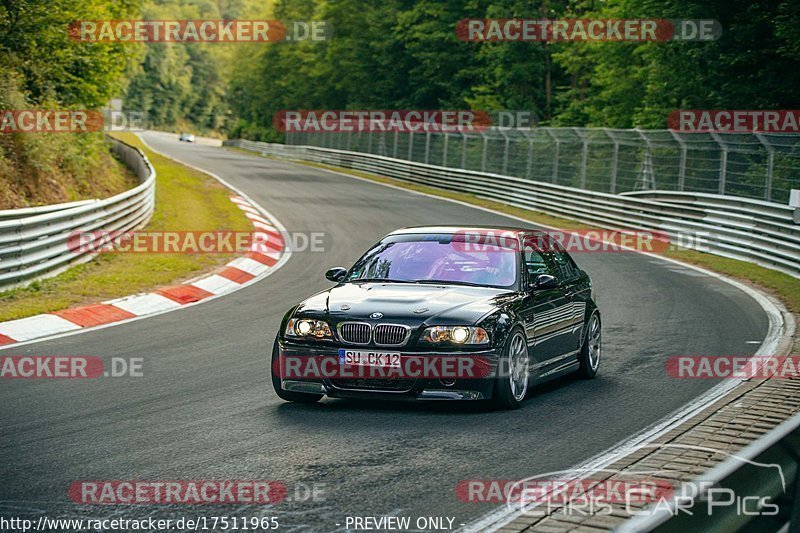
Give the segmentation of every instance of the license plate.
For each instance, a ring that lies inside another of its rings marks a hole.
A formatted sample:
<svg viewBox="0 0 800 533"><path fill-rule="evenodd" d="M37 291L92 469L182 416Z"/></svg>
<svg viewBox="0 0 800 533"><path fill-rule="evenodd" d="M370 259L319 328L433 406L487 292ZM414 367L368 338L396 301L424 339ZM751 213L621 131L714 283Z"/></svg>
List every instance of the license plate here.
<svg viewBox="0 0 800 533"><path fill-rule="evenodd" d="M372 351L339 349L339 360L340 364L344 364L358 366L372 366L390 368L399 368L401 365L400 353L393 353Z"/></svg>

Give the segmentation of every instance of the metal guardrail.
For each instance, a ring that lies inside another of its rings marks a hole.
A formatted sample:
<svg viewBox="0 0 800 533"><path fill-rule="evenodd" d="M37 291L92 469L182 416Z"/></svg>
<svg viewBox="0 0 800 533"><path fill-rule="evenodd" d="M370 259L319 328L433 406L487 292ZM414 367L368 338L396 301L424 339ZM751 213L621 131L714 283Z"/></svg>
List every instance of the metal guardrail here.
<svg viewBox="0 0 800 533"><path fill-rule="evenodd" d="M701 193L658 191L642 191L625 194L613 194L581 189L498 174L449 168L370 154L306 146L295 146L238 140L223 143L270 156L310 161L380 174L412 183L472 194L509 205L576 220L598 228L655 231L667 234L673 242L681 246L748 261L800 277L800 226L792 222L792 209L787 205L739 197Z"/></svg>
<svg viewBox="0 0 800 533"><path fill-rule="evenodd" d="M800 413L697 478L690 484L693 490L687 492L692 495L678 493L673 501L660 503L656 508L626 522L614 531L621 533L635 533L653 531L666 533L690 531L718 532L743 531L800 531Z"/></svg>
<svg viewBox="0 0 800 533"><path fill-rule="evenodd" d="M154 207L156 173L144 154L140 150L115 139L110 139L113 154L136 174L140 182L138 186L122 193L102 200L87 200L34 208L0 211L0 289L6 290L27 284L35 280L56 275L72 265L89 259L94 255L88 250L90 246L78 247L71 245L78 232L113 231L128 231L145 225L152 215ZM81 244L88 244L92 241L82 240Z"/></svg>

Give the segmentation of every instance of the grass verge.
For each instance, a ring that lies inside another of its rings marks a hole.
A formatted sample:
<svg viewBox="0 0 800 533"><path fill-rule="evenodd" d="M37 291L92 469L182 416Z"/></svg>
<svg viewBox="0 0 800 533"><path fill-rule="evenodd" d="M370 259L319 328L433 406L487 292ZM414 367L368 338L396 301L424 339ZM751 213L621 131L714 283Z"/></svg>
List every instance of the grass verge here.
<svg viewBox="0 0 800 533"><path fill-rule="evenodd" d="M664 252L660 254L673 259L705 268L744 282L755 285L779 298L792 313L800 315L800 280L789 275L769 269L747 262L723 257L688 249L677 249ZM472 194L449 191L422 185L408 183L401 180L333 166L303 161L292 161L300 164L340 172L406 189L460 201L490 209L537 223L566 230L588 229L592 226L572 220L549 215L544 213L510 206L502 203L480 198ZM252 155L261 155L242 149L229 147L229 149Z"/></svg>
<svg viewBox="0 0 800 533"><path fill-rule="evenodd" d="M0 293L0 321L12 320L37 314L55 311L83 304L94 303L181 282L229 262L235 254L192 254L104 253L87 263L73 267L59 276L36 282L27 287ZM206 174L186 167L147 149L135 135L130 133L118 133L116 137L143 150L155 168L157 175L155 211L146 231L203 231L214 230L251 231L251 225L241 210L230 201L231 191Z"/></svg>

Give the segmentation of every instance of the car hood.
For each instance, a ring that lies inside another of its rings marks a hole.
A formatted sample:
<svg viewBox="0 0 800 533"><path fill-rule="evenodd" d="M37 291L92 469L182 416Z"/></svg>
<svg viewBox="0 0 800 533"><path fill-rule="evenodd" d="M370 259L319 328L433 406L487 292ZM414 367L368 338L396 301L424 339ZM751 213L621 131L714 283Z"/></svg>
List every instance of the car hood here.
<svg viewBox="0 0 800 533"><path fill-rule="evenodd" d="M336 323L340 320L371 320L372 313L382 313L381 322L395 322L410 325L448 323L472 324L498 307L503 300L513 296L515 292L505 289L466 286L389 283L344 283L316 295L301 303L295 315L313 315L328 314Z"/></svg>

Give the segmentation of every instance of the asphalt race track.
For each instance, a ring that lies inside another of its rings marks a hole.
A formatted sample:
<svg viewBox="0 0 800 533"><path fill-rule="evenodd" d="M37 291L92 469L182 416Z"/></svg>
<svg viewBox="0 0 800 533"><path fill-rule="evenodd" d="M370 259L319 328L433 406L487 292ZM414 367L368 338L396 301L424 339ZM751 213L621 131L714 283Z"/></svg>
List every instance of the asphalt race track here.
<svg viewBox="0 0 800 533"><path fill-rule="evenodd" d="M663 418L717 383L709 380L677 380L666 375L663 363L671 355L752 354L767 333L767 318L755 300L730 285L697 272L636 253L577 253L576 260L593 278L603 315L604 350L599 377L593 381L564 379L536 391L520 411L495 412L464 404L388 404L326 399L312 406L285 404L271 390L268 358L281 316L297 301L331 285L322 275L329 266L348 266L373 242L397 227L424 224L520 224L495 214L303 166L212 147L179 143L177 137L148 133L144 138L156 149L222 176L271 212L291 232L325 232L325 253L298 252L278 271L262 281L233 294L183 310L104 329L3 350L2 355L94 355L102 357L144 357L144 377L85 380L5 380L0 383L0 454L0 514L61 517L177 517L188 515L278 516L282 530L342 530L347 515L451 516L459 526L493 509L493 505L459 502L454 489L459 480L478 478L515 479L571 467ZM67 487L75 480L126 480L277 479L289 487L289 500L269 509L242 506L235 509L143 506L86 507L67 499ZM325 501L300 501L294 490L317 482Z"/></svg>

